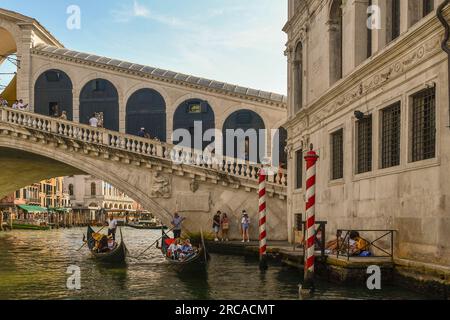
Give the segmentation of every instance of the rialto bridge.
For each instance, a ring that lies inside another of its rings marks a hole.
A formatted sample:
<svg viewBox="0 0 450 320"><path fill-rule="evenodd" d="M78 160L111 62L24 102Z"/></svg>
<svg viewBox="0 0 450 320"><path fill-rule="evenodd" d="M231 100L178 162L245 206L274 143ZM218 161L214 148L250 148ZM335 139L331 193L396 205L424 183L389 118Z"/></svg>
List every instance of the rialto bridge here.
<svg viewBox="0 0 450 320"><path fill-rule="evenodd" d="M17 74L1 95L11 103L16 99L22 99L30 106L28 112L1 107L0 134L0 197L27 185L50 177L83 174L89 174L110 183L140 203L167 223L175 210L188 218L185 225L189 231L210 230L212 212L223 210L232 216L232 235L237 236L241 209L250 213L254 227L257 223L258 194L257 174L260 165L243 160L204 158L201 151L190 148L181 151L175 148L171 136L175 129L194 130L194 122L201 122L203 131L214 128L223 132L228 129L257 129L258 148L264 148L263 152L270 157L274 140L270 129L279 129L286 119L286 96L242 87L136 64L79 52L67 49L34 19L0 8L0 59L4 60L14 53L17 58ZM268 234L270 239L287 239L286 174L281 169L277 174L269 176L268 189ZM92 113L102 113L105 128L94 128L86 125ZM281 163L285 162L286 155L284 151L285 133L283 128L279 134ZM142 138L135 136L141 127L145 127L154 139ZM68 121L49 116L66 110ZM253 228L253 237L257 237L257 228Z"/></svg>

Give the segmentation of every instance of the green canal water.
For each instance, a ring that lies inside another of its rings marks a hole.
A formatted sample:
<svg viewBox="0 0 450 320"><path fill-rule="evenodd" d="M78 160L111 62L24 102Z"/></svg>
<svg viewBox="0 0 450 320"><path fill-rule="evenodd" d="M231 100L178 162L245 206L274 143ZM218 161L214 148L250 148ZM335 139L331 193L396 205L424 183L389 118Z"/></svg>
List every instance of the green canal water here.
<svg viewBox="0 0 450 320"><path fill-rule="evenodd" d="M236 256L213 255L206 274L179 274L170 268L156 248L150 250L138 259L129 258L127 266L119 268L101 265L92 259L87 249L77 250L80 246L84 229L61 229L49 231L25 231L0 232L0 299L185 299L255 299L259 300L270 299L297 299L301 275L297 270L279 265L271 265L266 273L259 273L257 260ZM361 287L346 287L319 281L315 299L426 299L426 297L399 287L385 287L380 291L373 292ZM123 232L129 250L132 256L137 256L147 246L160 236L160 231L139 230L124 227ZM72 291L66 288L67 276L67 268L71 265L79 266L81 271L81 290Z"/></svg>

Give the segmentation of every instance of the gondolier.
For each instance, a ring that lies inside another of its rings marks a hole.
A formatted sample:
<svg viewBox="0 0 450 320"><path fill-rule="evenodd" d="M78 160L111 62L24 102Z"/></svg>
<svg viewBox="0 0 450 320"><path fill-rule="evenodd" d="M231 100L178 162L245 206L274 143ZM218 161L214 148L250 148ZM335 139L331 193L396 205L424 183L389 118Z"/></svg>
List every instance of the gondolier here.
<svg viewBox="0 0 450 320"><path fill-rule="evenodd" d="M115 241L115 237L118 221L114 218L112 213L110 213L107 221L108 225L108 236L112 235L113 240Z"/></svg>
<svg viewBox="0 0 450 320"><path fill-rule="evenodd" d="M171 223L173 227L173 232L175 240L176 239L181 237L182 223L185 219L184 217L179 216L179 214L177 213L175 213Z"/></svg>

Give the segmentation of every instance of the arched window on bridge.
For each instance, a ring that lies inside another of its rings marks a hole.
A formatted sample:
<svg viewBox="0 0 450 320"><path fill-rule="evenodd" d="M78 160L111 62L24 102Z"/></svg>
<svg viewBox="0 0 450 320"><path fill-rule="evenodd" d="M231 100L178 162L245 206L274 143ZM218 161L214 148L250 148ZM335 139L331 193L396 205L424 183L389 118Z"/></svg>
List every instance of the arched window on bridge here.
<svg viewBox="0 0 450 320"><path fill-rule="evenodd" d="M91 196L96 196L96 185L93 181L93 183L91 183Z"/></svg>
<svg viewBox="0 0 450 320"><path fill-rule="evenodd" d="M103 127L112 130L119 131L119 101L117 89L115 87L110 81L103 79L95 79L88 82L83 88L80 95L80 123L87 124L94 113L99 114L103 119Z"/></svg>
<svg viewBox="0 0 450 320"><path fill-rule="evenodd" d="M60 116L63 111L66 112L68 121L73 119L73 95L72 90L73 88L71 80L67 74L60 70L52 69L54 70L47 70L40 75L36 81L34 89L34 109L36 113L48 116Z"/></svg>
<svg viewBox="0 0 450 320"><path fill-rule="evenodd" d="M214 112L208 102L200 99L192 99L184 102L177 108L174 114L173 124L174 138L173 143L186 147L195 148L195 138L202 144L202 150L206 148L213 141L203 141L203 134L209 129L215 129L215 117ZM178 129L186 129L190 133L191 141L183 141L182 137L178 140L175 131ZM202 137L194 137L194 126L196 122L199 124L201 123Z"/></svg>
<svg viewBox="0 0 450 320"><path fill-rule="evenodd" d="M145 88L147 89L141 89L132 94L127 103L126 110L126 133L136 135L142 127L146 129L147 133L149 133L151 138L157 138L162 141L166 142L166 104L163 97L155 90Z"/></svg>
<svg viewBox="0 0 450 320"><path fill-rule="evenodd" d="M69 184L69 188L68 186L69 191L69 195L72 196L74 195L74 186L73 184Z"/></svg>
<svg viewBox="0 0 450 320"><path fill-rule="evenodd" d="M223 141L224 155L228 157L234 157L247 160L254 162L260 162L262 157L265 155L265 136L264 132L265 127L264 122L258 114L250 110L240 110L231 114L225 121L223 127ZM233 146L231 150L229 146Z"/></svg>
<svg viewBox="0 0 450 320"><path fill-rule="evenodd" d="M280 168L285 169L287 168L287 155L286 151L287 141L287 131L284 127L280 127L277 131L275 135L273 136L272 147L272 158L273 162L275 159L279 162L277 163L272 163ZM278 155L278 159L275 158L275 155Z"/></svg>

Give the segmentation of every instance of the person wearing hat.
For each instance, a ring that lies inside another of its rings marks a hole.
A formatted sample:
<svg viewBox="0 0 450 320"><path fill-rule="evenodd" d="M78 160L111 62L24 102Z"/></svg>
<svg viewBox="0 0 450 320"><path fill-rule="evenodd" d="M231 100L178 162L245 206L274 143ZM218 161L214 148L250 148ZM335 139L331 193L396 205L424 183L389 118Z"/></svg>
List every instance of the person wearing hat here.
<svg viewBox="0 0 450 320"><path fill-rule="evenodd" d="M137 135L140 137L144 138L146 134L145 128L143 127L141 127L140 130Z"/></svg>
<svg viewBox="0 0 450 320"><path fill-rule="evenodd" d="M243 214L241 221L242 234L243 238L242 242L250 242L249 235L249 230L250 220L249 216L244 209Z"/></svg>

